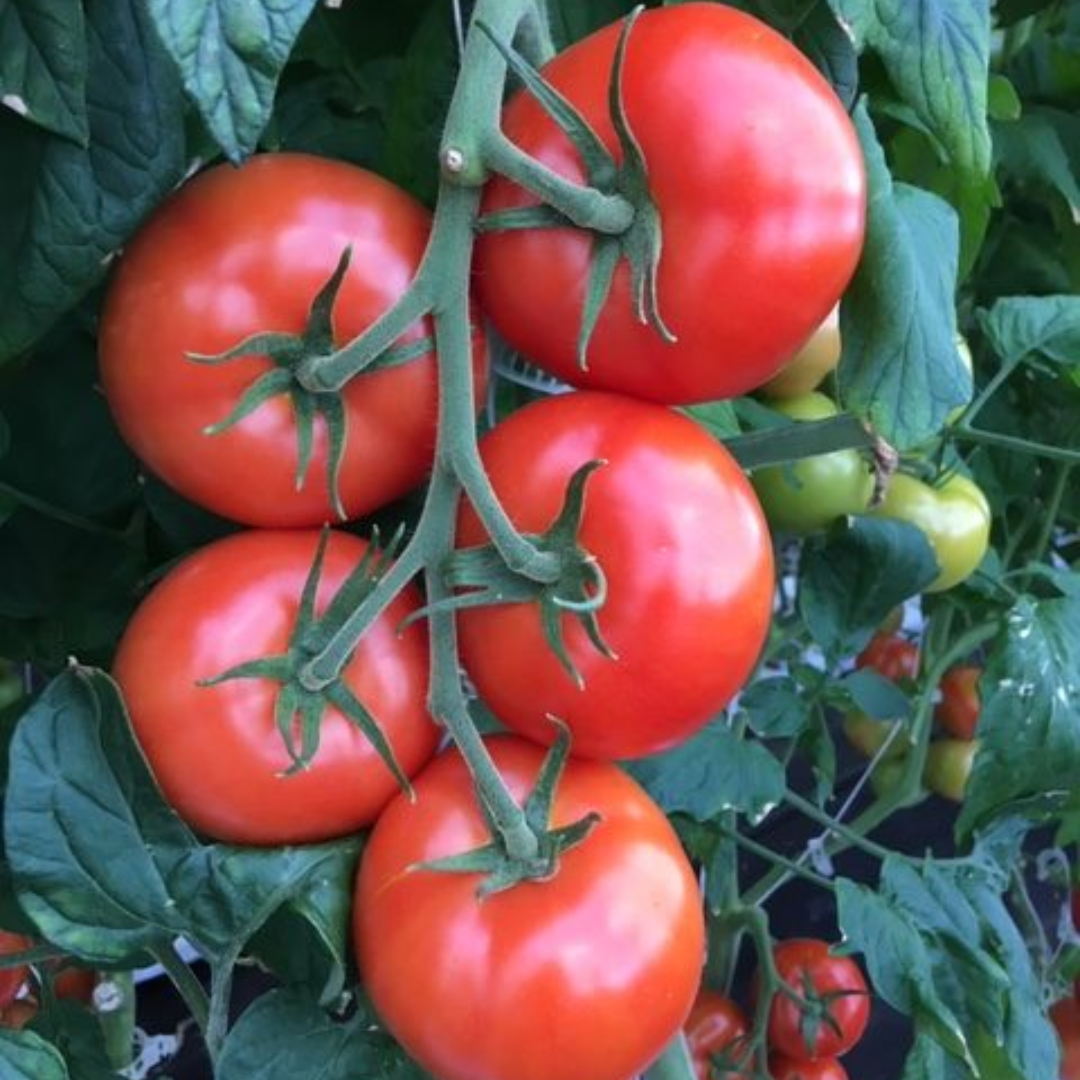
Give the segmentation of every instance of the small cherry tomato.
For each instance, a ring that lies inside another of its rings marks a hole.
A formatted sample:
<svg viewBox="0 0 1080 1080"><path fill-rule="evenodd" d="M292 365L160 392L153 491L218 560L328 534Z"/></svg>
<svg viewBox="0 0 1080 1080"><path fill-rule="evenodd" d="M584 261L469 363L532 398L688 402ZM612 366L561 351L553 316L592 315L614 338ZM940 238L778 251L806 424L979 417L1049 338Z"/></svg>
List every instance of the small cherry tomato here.
<svg viewBox="0 0 1080 1080"><path fill-rule="evenodd" d="M747 1051L747 1039L749 1028L745 1015L735 1002L713 990L702 988L699 992L684 1028L691 1057L698 1080L747 1080L746 1074L735 1067L742 1065Z"/></svg>
<svg viewBox="0 0 1080 1080"><path fill-rule="evenodd" d="M980 698L978 688L978 682L982 669L972 665L955 666L945 673L939 686L941 697L935 708L934 718L948 733L956 738L969 740L974 738L980 713Z"/></svg>
<svg viewBox="0 0 1080 1080"><path fill-rule="evenodd" d="M877 633L855 660L858 668L872 668L885 678L899 684L917 679L919 665L919 650L917 644L894 634Z"/></svg>
<svg viewBox="0 0 1080 1080"><path fill-rule="evenodd" d="M13 966L0 968L0 1010L5 1009L13 1003L29 974L29 966L24 963ZM5 930L0 930L0 957L21 953L33 948L34 942L24 935Z"/></svg>
<svg viewBox="0 0 1080 1080"><path fill-rule="evenodd" d="M843 721L843 730L848 742L858 753L869 759L875 757L892 734L896 721L875 719L860 711L855 710L845 714ZM892 760L903 757L910 749L910 740L900 732L892 738L884 755L885 760Z"/></svg>
<svg viewBox="0 0 1080 1080"><path fill-rule="evenodd" d="M761 392L768 397L778 399L798 397L815 390L837 366L841 353L841 340L839 326L839 305L837 305L794 356L786 362L778 374L762 386Z"/></svg>
<svg viewBox="0 0 1080 1080"><path fill-rule="evenodd" d="M832 955L826 942L814 939L792 939L778 943L773 952L778 975L803 998L806 1005L800 1005L782 992L775 994L771 1004L768 1021L768 1041L773 1050L796 1060L807 1061L840 1056L852 1048L860 1039L868 1024L870 1009L869 989L858 965L851 957Z"/></svg>
<svg viewBox="0 0 1080 1080"><path fill-rule="evenodd" d="M854 448L817 455L788 464L759 468L752 475L752 483L772 527L802 534L825 528L841 517L867 511L873 492L873 476L862 456ZM796 421L810 421L830 418L838 414L837 406L825 395L815 391L775 402L773 408Z"/></svg>
<svg viewBox="0 0 1080 1080"><path fill-rule="evenodd" d="M1080 1002L1075 998L1066 998L1056 1003L1050 1011L1050 1016L1058 1035L1062 1051L1062 1058L1060 1080L1080 1080Z"/></svg>
<svg viewBox="0 0 1080 1080"><path fill-rule="evenodd" d="M769 1069L773 1080L849 1080L848 1074L840 1062L834 1058L825 1058L813 1061L798 1060L778 1055L770 1058Z"/></svg>
<svg viewBox="0 0 1080 1080"><path fill-rule="evenodd" d="M924 775L926 786L935 793L953 802L961 803L972 769L973 762L978 746L977 740L948 738L941 738L932 742L928 749Z"/></svg>

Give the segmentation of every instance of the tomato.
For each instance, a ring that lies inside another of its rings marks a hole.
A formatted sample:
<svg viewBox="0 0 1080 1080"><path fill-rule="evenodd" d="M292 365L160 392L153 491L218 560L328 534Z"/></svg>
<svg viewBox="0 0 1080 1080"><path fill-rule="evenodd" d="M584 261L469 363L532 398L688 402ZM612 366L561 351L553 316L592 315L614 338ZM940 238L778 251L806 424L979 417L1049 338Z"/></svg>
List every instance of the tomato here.
<svg viewBox="0 0 1080 1080"><path fill-rule="evenodd" d="M873 474L857 450L847 449L809 457L788 465L764 467L754 472L752 482L772 527L799 533L805 533L824 528L843 516L864 512L868 508L874 489ZM838 411L833 401L824 394L813 392L773 403L776 410L797 421L821 420L837 415Z"/></svg>
<svg viewBox="0 0 1080 1080"><path fill-rule="evenodd" d="M738 396L767 382L807 339L837 303L856 266L863 242L866 198L865 168L853 126L831 87L791 42L752 17L721 4L690 3L642 13L629 37L621 83L627 121L644 156L649 189L663 229L657 286L659 313L677 341L671 344L637 316L628 264L622 260L588 346L586 369L579 365L577 351L593 236L571 227L489 232L480 237L476 253L477 287L482 306L511 345L548 372L576 386L612 390L671 404ZM621 161L609 108L609 83L620 24L613 24L579 41L543 67L543 76L579 110L609 150ZM512 142L560 175L581 183L588 179L577 151L532 95L523 91L514 95L503 112L503 129ZM488 213L536 203L535 197L498 175L487 184L483 209Z"/></svg>
<svg viewBox="0 0 1080 1080"><path fill-rule="evenodd" d="M38 1011L38 1006L37 1002L27 998L23 998L15 1001L0 1011L0 1028L5 1028L11 1030L21 1030L34 1019Z"/></svg>
<svg viewBox="0 0 1080 1080"><path fill-rule="evenodd" d="M958 665L945 673L940 684L941 697L935 707L934 716L936 721L951 735L959 739L974 739L980 712L980 698L978 688L978 682L982 669L973 665Z"/></svg>
<svg viewBox="0 0 1080 1080"><path fill-rule="evenodd" d="M29 974L29 965L19 964L15 966L0 968L0 1010L6 1009L13 1003ZM13 932L0 929L0 957L27 951L34 946L34 942L26 936Z"/></svg>
<svg viewBox="0 0 1080 1080"><path fill-rule="evenodd" d="M919 666L919 650L917 644L893 633L876 633L856 659L856 666L860 668L871 667L885 678L899 684L912 681L917 678Z"/></svg>
<svg viewBox="0 0 1080 1080"><path fill-rule="evenodd" d="M843 717L843 730L848 742L855 750L868 759L875 757L890 737L896 721L885 719L876 719L858 710L853 710ZM893 760L904 756L910 749L910 738L901 734L893 737L884 755L885 760Z"/></svg>
<svg viewBox="0 0 1080 1080"><path fill-rule="evenodd" d="M275 844L314 841L352 832L369 823L398 788L395 779L362 732L334 708L323 713L319 750L308 768L285 775L292 761L274 719L274 706L281 684L262 678L231 679L213 686L199 685L242 662L285 653L320 535L317 531L243 531L195 552L163 578L137 609L119 645L114 671L129 708L134 732L168 800L193 827L221 840L249 844ZM411 587L401 594L367 632L344 671L343 682L367 708L394 749L398 764L409 775L432 755L439 734L425 707L428 679L426 629L418 623L400 631L402 621L418 607L419 597ZM316 611L322 610L367 549L363 541L346 533L331 533L316 599Z"/></svg>
<svg viewBox="0 0 1080 1080"><path fill-rule="evenodd" d="M354 939L361 981L387 1028L424 1069L445 1080L625 1080L643 1070L677 1033L689 1013L700 979L705 943L701 899L693 871L667 819L637 784L613 764L570 758L555 796L551 824L556 829L598 812L600 821L584 841L564 853L554 876L478 899L479 874L427 870L421 864L477 848L489 839L464 759L452 750L438 757L415 781L415 801L396 797L377 821L362 855L353 910ZM524 740L504 735L487 740L496 765L519 802L531 791L542 763L543 750Z"/></svg>
<svg viewBox="0 0 1080 1080"><path fill-rule="evenodd" d="M978 744L977 740L949 738L933 740L928 749L924 775L924 780L928 788L948 800L959 803L963 801L965 789L970 775Z"/></svg>
<svg viewBox="0 0 1080 1080"><path fill-rule="evenodd" d="M849 1080L848 1074L841 1063L834 1058L825 1058L810 1062L779 1056L770 1059L769 1068L773 1080Z"/></svg>
<svg viewBox="0 0 1080 1080"><path fill-rule="evenodd" d="M579 687L545 642L538 603L516 603L465 610L459 616L461 657L482 698L510 729L544 743L553 740L552 715L570 727L575 754L622 759L662 750L686 738L722 709L752 672L770 624L774 582L771 539L760 508L747 479L723 446L685 416L654 404L597 392L580 392L542 399L512 414L481 441L481 453L495 490L519 530L541 534L558 515L569 477L587 461L605 460L587 481L579 544L598 559L608 582L607 600L599 613L599 630L616 658L601 654L575 618L563 616L567 650L585 682ZM477 545L486 540L476 516L467 507L460 518L459 545Z"/></svg>
<svg viewBox="0 0 1080 1080"><path fill-rule="evenodd" d="M925 591L930 592L944 591L962 582L978 567L989 545L991 518L990 507L981 489L971 480L956 473L935 488L910 475L898 473L892 477L883 503L872 512L876 515L908 522L923 530L932 547L939 566L939 574Z"/></svg>
<svg viewBox="0 0 1080 1080"><path fill-rule="evenodd" d="M688 1047L698 1080L746 1080L745 1074L724 1066L740 1064L745 1051L749 1027L745 1015L735 1002L713 990L702 987L699 991L684 1027Z"/></svg>
<svg viewBox="0 0 1080 1080"><path fill-rule="evenodd" d="M1080 1080L1080 1002L1074 998L1058 1001L1049 1012L1058 1034L1062 1050L1062 1058L1060 1080Z"/></svg>
<svg viewBox="0 0 1080 1080"><path fill-rule="evenodd" d="M868 1023L870 1007L869 990L858 964L852 958L830 954L828 943L815 939L791 939L779 943L773 951L778 975L820 1011L814 1024L814 1014L805 1015L799 1005L780 992L772 1000L768 1021L768 1038L770 1046L782 1055L804 1061L841 1056L859 1041Z"/></svg>
<svg viewBox="0 0 1080 1080"><path fill-rule="evenodd" d="M325 423L317 421L311 463L301 490L297 490L297 423L288 396L275 397L232 428L211 436L204 429L227 418L248 386L273 365L261 355L210 367L187 359L186 353L219 354L259 331L301 332L310 305L349 244L353 255L334 308L335 339L341 344L359 334L403 294L422 259L430 229L430 214L406 193L370 172L348 164L300 154L259 155L238 169L224 165L199 174L159 207L122 255L108 291L99 332L102 385L120 430L138 456L157 475L188 498L224 516L250 524L280 526L317 525L334 518L327 478L328 443ZM339 474L339 492L349 517L362 515L405 493L424 478L432 460L437 402L435 357L431 355L352 380L343 391L348 438ZM432 331L419 322L400 339L414 343ZM474 338L478 375L483 373L482 335Z"/></svg>
<svg viewBox="0 0 1080 1080"><path fill-rule="evenodd" d="M815 390L837 366L841 353L841 340L839 326L839 305L836 305L807 341L792 358L788 360L776 375L761 387L762 393L771 398L782 399L798 397Z"/></svg>

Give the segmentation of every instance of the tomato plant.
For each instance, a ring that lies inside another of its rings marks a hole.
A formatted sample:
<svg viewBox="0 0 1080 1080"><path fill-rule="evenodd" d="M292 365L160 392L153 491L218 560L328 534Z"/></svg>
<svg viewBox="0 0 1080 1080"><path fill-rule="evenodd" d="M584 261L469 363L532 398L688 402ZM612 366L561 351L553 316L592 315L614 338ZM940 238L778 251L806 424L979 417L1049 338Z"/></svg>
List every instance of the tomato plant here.
<svg viewBox="0 0 1080 1080"><path fill-rule="evenodd" d="M941 697L934 709L935 720L951 735L958 739L974 739L980 712L980 701L978 683L982 670L976 665L957 665L946 672L940 683Z"/></svg>
<svg viewBox="0 0 1080 1080"><path fill-rule="evenodd" d="M313 526L336 518L328 477L333 470L344 510L351 518L377 509L419 483L431 465L437 404L435 361L430 349L413 361L371 372L351 382L341 395L343 448L336 469L326 414L314 421L309 461L305 466L300 447L301 408L283 390L229 428L210 435L205 429L226 421L250 385L276 368L258 348L245 358L212 366L192 361L190 354L219 355L257 333L299 334L307 324L310 306L347 248L353 253L333 307L333 340L344 344L383 314L402 294L419 265L430 230L430 214L409 195L375 174L344 163L307 155L279 154L256 157L238 170L223 165L196 176L159 207L127 247L113 277L102 316L100 352L103 387L123 436L153 472L191 499L228 518L265 526ZM432 331L418 321L401 337L401 345L414 345ZM474 336L477 373L483 370L482 336Z"/></svg>
<svg viewBox="0 0 1080 1080"><path fill-rule="evenodd" d="M118 649L113 672L124 693L136 735L160 785L178 812L198 830L238 843L271 844L310 841L348 833L372 821L397 788L396 780L365 733L332 704L320 721L318 758L297 770L275 713L282 686L266 677L238 678L207 685L237 665L262 657L284 654L296 625L302 595L320 540L315 531L251 531L230 536L193 554L158 583L133 616ZM433 752L438 734L426 711L427 667L424 629L419 623L400 633L399 624L418 607L418 598L409 591L399 597L363 641L343 674L344 685L370 712L406 773L415 772ZM326 549L315 602L316 610L323 610L366 553L363 540L334 532Z"/></svg>
<svg viewBox="0 0 1080 1080"><path fill-rule="evenodd" d="M584 841L564 853L551 879L532 882L482 899L477 896L480 875L428 869L424 864L475 849L489 840L466 764L456 752L438 757L416 781L416 799L396 798L379 819L364 852L356 888L354 931L360 975L379 1015L415 1059L443 1080L471 1080L480 1075L499 1080L619 1080L640 1071L662 1050L688 1016L698 984L703 947L701 902L694 875L667 820L633 781L609 763L570 760L554 797L552 826L565 826L595 812L600 819ZM518 800L526 798L540 770L542 751L526 741L504 736L488 742L495 761Z"/></svg>
<svg viewBox="0 0 1080 1080"><path fill-rule="evenodd" d="M770 524L776 528L805 533L827 527L838 518L865 511L869 506L873 491L873 475L856 450L841 450L804 459L789 465L763 468L753 474L752 481ZM826 395L816 392L778 400L774 405L777 411L797 421L809 421L825 419L837 414L837 407Z"/></svg>
<svg viewBox="0 0 1080 1080"><path fill-rule="evenodd" d="M29 965L19 964L19 965L0 968L0 1011L7 1009L14 1001L29 974ZM27 936L0 929L0 956L5 956L26 951L34 945Z"/></svg>
<svg viewBox="0 0 1080 1080"><path fill-rule="evenodd" d="M841 342L839 328L839 304L814 331L807 342L785 363L778 373L761 387L761 392L770 398L781 399L796 398L816 390L837 366L841 352Z"/></svg>
<svg viewBox="0 0 1080 1080"><path fill-rule="evenodd" d="M774 1080L848 1080L848 1073L840 1062L833 1058L825 1058L810 1062L778 1056L770 1060L770 1074Z"/></svg>
<svg viewBox="0 0 1080 1080"><path fill-rule="evenodd" d="M919 649L916 643L895 633L877 633L859 654L856 660L856 666L872 668L884 677L898 683L914 680L917 676L919 668Z"/></svg>
<svg viewBox="0 0 1080 1080"><path fill-rule="evenodd" d="M707 988L701 988L683 1028L698 1080L745 1080L745 1074L734 1066L742 1065L748 1050L747 1037L749 1026L745 1016L737 1004L728 997Z"/></svg>
<svg viewBox="0 0 1080 1080"><path fill-rule="evenodd" d="M1051 1010L1051 1015L1062 1047L1061 1080L1077 1080L1080 1076L1080 1001L1067 998L1057 1003Z"/></svg>
<svg viewBox="0 0 1080 1080"><path fill-rule="evenodd" d="M567 650L582 679L578 686L547 644L537 605L506 604L463 611L459 619L462 659L473 682L499 719L520 733L547 743L554 738L553 716L570 727L576 754L623 759L654 752L681 741L717 713L746 680L759 656L770 619L774 572L769 534L753 491L732 458L691 421L659 406L601 392L581 392L542 400L516 412L482 440L481 454L492 483L514 523L527 534L543 532L558 515L570 475L591 461L605 462L588 478L579 542L598 562L606 579L607 597L598 617L599 630L611 656L598 648L582 627L563 615ZM459 544L474 545L485 539L477 519L466 510L459 525Z"/></svg>
<svg viewBox="0 0 1080 1080"><path fill-rule="evenodd" d="M768 1019L769 1045L783 1055L801 1061L838 1057L847 1052L859 1041L869 1021L870 1007L869 989L857 963L849 957L832 955L827 942L811 939L790 939L779 943L774 950L774 960L779 977L804 1000L801 1005L782 991L773 998Z"/></svg>
<svg viewBox="0 0 1080 1080"><path fill-rule="evenodd" d="M744 394L769 379L829 314L855 269L864 233L865 181L863 158L851 124L834 92L800 52L760 22L726 6L698 3L643 13L629 36L621 84L626 120L648 165L648 193L661 222L663 240L656 285L659 314L677 341L670 343L635 315L630 271L620 265L581 364L577 353L592 241L585 232L566 229L493 231L480 239L477 283L482 304L506 339L536 364L576 386L620 391L673 404ZM613 25L581 40L544 67L543 76L576 107L610 152L617 146L609 105L609 85L619 26ZM511 142L564 177L581 181L585 168L567 137L529 94L519 92L504 109L503 128ZM534 202L521 187L497 176L487 188L484 207L489 214Z"/></svg>
<svg viewBox="0 0 1080 1080"><path fill-rule="evenodd" d="M971 739L939 738L931 743L928 750L924 778L929 789L953 802L962 802L972 769L974 757L977 751L977 742Z"/></svg>

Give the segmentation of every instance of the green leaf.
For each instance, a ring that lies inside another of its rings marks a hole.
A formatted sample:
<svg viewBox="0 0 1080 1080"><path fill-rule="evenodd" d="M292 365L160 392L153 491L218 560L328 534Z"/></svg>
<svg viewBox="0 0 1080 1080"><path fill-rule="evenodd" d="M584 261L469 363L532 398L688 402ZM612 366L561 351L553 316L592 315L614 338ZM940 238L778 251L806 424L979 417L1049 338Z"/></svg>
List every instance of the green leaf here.
<svg viewBox="0 0 1080 1080"><path fill-rule="evenodd" d="M282 905L301 896L310 886L342 880L342 860L354 865L357 846L351 842L295 848L247 849L199 842L162 799L130 731L116 685L102 673L74 667L54 681L20 723L11 746L11 769L4 819L6 848L22 906L49 940L86 961L127 962L166 937L185 935L211 962L230 957Z"/></svg>
<svg viewBox="0 0 1080 1080"><path fill-rule="evenodd" d="M70 1075L60 1052L34 1032L0 1029L0 1074L6 1080L69 1080Z"/></svg>
<svg viewBox="0 0 1080 1080"><path fill-rule="evenodd" d="M10 0L0 11L0 102L31 122L85 147L89 139L86 92L87 76L87 49L82 5L76 0Z"/></svg>
<svg viewBox="0 0 1080 1080"><path fill-rule="evenodd" d="M271 114L278 79L299 34L317 0L187 0L179 4L171 0L148 0L147 8L160 39L178 67L185 90L193 100L212 136L230 161L237 164L253 152Z"/></svg>
<svg viewBox="0 0 1080 1080"><path fill-rule="evenodd" d="M798 607L815 642L831 657L860 652L887 615L907 598L918 593L938 575L937 565L932 549L924 533L909 523L858 516L848 524L807 541L800 566Z"/></svg>
<svg viewBox="0 0 1080 1080"><path fill-rule="evenodd" d="M786 675L755 679L740 695L739 706L746 714L751 730L761 738L789 738L798 735L809 723L809 707L795 680Z"/></svg>
<svg viewBox="0 0 1080 1080"><path fill-rule="evenodd" d="M741 428L733 403L727 400L686 406L682 411L717 439L722 440L739 435Z"/></svg>
<svg viewBox="0 0 1080 1080"><path fill-rule="evenodd" d="M374 1028L362 1011L348 1021L336 1021L306 998L291 991L273 991L258 998L243 1014L227 1038L216 1069L217 1080L352 1080L362 1077L378 1080L396 1075L395 1068L400 1062L400 1053L386 1036Z"/></svg>
<svg viewBox="0 0 1080 1080"><path fill-rule="evenodd" d="M866 111L860 107L855 118L867 159L870 190L866 241L860 265L841 307L842 356L836 377L842 403L858 415L867 417L876 431L901 451L915 448L942 429L950 412L970 399L973 379L957 353L954 297L957 279L958 231L956 214L943 200L918 189L893 183Z"/></svg>
<svg viewBox="0 0 1080 1080"><path fill-rule="evenodd" d="M836 685L858 710L877 720L905 719L911 711L911 704L906 694L894 683L871 668L867 667L850 672Z"/></svg>
<svg viewBox="0 0 1080 1080"><path fill-rule="evenodd" d="M1075 788L1080 766L1080 601L1075 597L1036 602L1022 598L1008 615L1006 624L990 652L980 684L982 703L979 731L980 741L958 826L962 834L969 835L976 826L1003 813L1019 801L1042 797L1064 801Z"/></svg>
<svg viewBox="0 0 1080 1080"><path fill-rule="evenodd" d="M1020 183L1043 186L1062 198L1074 223L1080 220L1080 189L1072 158L1067 147L1067 139L1076 140L1079 125L1075 117L1062 111L1045 108L1030 108L1018 120L997 126L995 130L995 150L1002 170Z"/></svg>
<svg viewBox="0 0 1080 1080"><path fill-rule="evenodd" d="M952 161L961 171L982 178L989 172L991 161L991 140L987 121L988 73L990 54L990 0L873 0L829 0L854 35L858 46L872 48L880 57L900 97L946 149Z"/></svg>
<svg viewBox="0 0 1080 1080"><path fill-rule="evenodd" d="M625 766L667 813L684 813L699 821L705 821L726 810L739 811L758 821L782 799L785 788L784 771L778 760L760 743L738 737L725 722L716 720L687 742L666 753L636 760Z"/></svg>
<svg viewBox="0 0 1080 1080"><path fill-rule="evenodd" d="M1014 121L1020 118L1023 113L1023 105L1015 87L1009 79L999 74L991 74L988 86L988 108L991 119L998 121Z"/></svg>
<svg viewBox="0 0 1080 1080"><path fill-rule="evenodd" d="M1070 295L1005 297L996 301L990 308L978 311L980 325L994 351L1005 364L1014 364L1030 356L1065 365L1075 365L1080 354L1080 297Z"/></svg>
<svg viewBox="0 0 1080 1080"><path fill-rule="evenodd" d="M91 0L86 4L88 41L87 99L89 104L90 137L87 149L27 124L8 110L0 110L0 143L4 148L4 168L0 173L0 204L7 208L0 218L0 361L11 357L27 347L102 277L109 259L141 220L181 178L184 168L183 118L179 88L148 26L140 0Z"/></svg>
<svg viewBox="0 0 1080 1080"><path fill-rule="evenodd" d="M73 1080L122 1080L111 1068L105 1043L102 1025L97 1015L78 1002L67 1000L56 1000L38 1012L33 1021L33 1031L46 1039L61 1055Z"/></svg>

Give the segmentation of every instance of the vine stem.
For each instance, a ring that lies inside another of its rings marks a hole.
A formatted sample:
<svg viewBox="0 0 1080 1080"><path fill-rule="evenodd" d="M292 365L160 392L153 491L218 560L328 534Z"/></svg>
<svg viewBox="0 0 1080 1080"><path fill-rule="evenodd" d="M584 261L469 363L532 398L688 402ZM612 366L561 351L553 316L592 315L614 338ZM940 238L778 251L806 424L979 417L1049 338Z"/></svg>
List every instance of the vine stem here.
<svg viewBox="0 0 1080 1080"><path fill-rule="evenodd" d="M204 987L190 967L178 953L174 943L171 939L158 942L151 946L149 951L161 965L181 996L193 1019L205 1036L209 1024L210 1000Z"/></svg>

